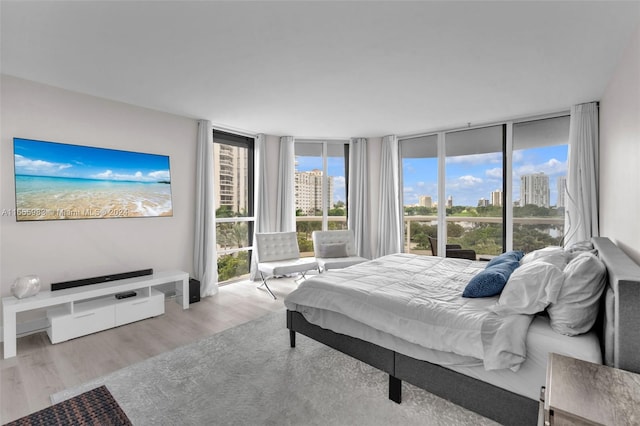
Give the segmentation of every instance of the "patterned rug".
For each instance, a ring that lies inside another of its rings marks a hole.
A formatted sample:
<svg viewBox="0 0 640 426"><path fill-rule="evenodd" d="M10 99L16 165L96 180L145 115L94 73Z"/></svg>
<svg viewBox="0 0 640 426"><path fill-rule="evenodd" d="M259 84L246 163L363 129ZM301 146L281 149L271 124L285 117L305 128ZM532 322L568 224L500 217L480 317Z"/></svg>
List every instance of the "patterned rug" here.
<svg viewBox="0 0 640 426"><path fill-rule="evenodd" d="M80 426L99 425L132 425L128 418L105 386L96 388L19 419L6 425L9 426L33 426L40 425L44 426L63 425L76 425Z"/></svg>

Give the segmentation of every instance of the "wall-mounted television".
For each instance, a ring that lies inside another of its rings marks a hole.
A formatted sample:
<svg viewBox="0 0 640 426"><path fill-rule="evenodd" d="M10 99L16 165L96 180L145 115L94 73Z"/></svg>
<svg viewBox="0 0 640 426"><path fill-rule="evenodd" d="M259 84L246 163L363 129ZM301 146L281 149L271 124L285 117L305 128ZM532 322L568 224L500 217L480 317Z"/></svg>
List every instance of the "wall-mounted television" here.
<svg viewBox="0 0 640 426"><path fill-rule="evenodd" d="M173 216L169 156L18 138L14 138L14 161L16 204L16 221L34 221L169 216Z"/></svg>

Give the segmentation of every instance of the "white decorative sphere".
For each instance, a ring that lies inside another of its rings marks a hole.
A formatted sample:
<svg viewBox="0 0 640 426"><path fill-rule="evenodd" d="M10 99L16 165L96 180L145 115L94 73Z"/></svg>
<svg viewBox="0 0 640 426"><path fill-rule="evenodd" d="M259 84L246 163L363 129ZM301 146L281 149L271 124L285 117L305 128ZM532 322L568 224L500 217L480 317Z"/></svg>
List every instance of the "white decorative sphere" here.
<svg viewBox="0 0 640 426"><path fill-rule="evenodd" d="M18 277L12 285L11 290L14 296L19 299L35 295L39 292L41 286L41 282L39 276L35 275L25 275L27 276Z"/></svg>

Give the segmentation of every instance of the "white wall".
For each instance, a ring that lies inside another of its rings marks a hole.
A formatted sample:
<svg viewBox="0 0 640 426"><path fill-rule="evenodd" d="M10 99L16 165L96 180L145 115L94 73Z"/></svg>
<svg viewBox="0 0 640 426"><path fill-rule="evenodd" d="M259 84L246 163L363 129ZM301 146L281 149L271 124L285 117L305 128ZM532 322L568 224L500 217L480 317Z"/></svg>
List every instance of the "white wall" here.
<svg viewBox="0 0 640 426"><path fill-rule="evenodd" d="M617 65L616 70L600 102L600 234L610 238L638 263L640 263L640 221L637 217L640 213L640 145L640 27L633 37L623 57Z"/></svg>
<svg viewBox="0 0 640 426"><path fill-rule="evenodd" d="M17 137L160 154L170 155L174 217L148 218L102 219L16 223L14 215L0 216L0 292L2 296L10 295L10 286L16 277L27 274L39 274L46 290L54 282L147 268L158 270L174 268L192 272L193 235L194 223L193 214L195 178L194 165L197 124L194 120L64 90L8 76L2 76L0 90L1 97L0 164L0 209L13 209L15 205L13 166L13 137Z"/></svg>

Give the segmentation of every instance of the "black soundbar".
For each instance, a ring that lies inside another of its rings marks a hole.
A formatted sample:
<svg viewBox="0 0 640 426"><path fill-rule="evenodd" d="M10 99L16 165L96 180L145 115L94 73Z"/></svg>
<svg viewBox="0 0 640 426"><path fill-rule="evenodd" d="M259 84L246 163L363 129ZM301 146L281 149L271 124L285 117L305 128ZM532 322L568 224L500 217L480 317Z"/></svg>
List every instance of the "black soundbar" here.
<svg viewBox="0 0 640 426"><path fill-rule="evenodd" d="M51 291L53 291L94 284L103 283L118 280L154 274L153 273L153 269L144 269L135 271L102 276L70 281L55 283L51 283Z"/></svg>

